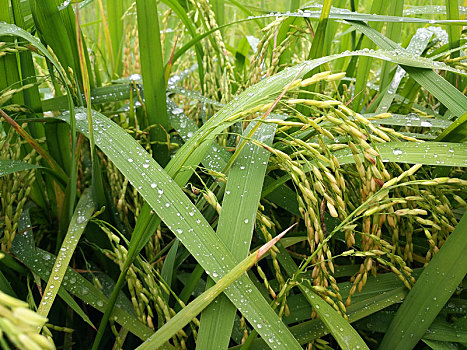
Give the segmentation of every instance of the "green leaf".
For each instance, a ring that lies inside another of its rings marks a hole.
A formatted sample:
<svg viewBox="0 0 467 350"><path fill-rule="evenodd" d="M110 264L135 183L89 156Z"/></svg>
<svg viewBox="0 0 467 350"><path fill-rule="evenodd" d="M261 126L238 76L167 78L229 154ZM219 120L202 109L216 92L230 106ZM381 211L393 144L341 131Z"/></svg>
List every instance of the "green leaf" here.
<svg viewBox="0 0 467 350"><path fill-rule="evenodd" d="M467 330L466 317L464 316L457 319L458 312L457 315L452 315L453 321L447 322L445 316L443 315L438 316L431 324L424 334L422 340L428 340L458 342L467 342ZM386 333L391 322L392 322L397 311L385 310L384 311L376 313L358 322L355 326L362 330L381 333ZM450 303L456 299L456 295L448 301ZM442 311L443 314L447 309L446 307Z"/></svg>
<svg viewBox="0 0 467 350"><path fill-rule="evenodd" d="M416 345L442 308L447 302L467 273L467 240L465 236L467 229L467 214L464 214L461 220L438 252L429 263L404 301L390 325L381 344L380 349L411 349Z"/></svg>
<svg viewBox="0 0 467 350"><path fill-rule="evenodd" d="M17 172L37 168L41 168L40 166L33 164L28 163L18 160L11 160L7 159L5 160L0 160L0 177Z"/></svg>
<svg viewBox="0 0 467 350"><path fill-rule="evenodd" d="M423 342L427 344L431 349L436 350L455 350L460 349L458 344L454 343L437 341L425 339L423 339Z"/></svg>
<svg viewBox="0 0 467 350"><path fill-rule="evenodd" d="M400 287L384 293L380 293L374 297L366 298L362 302L355 303L347 309L350 322L356 321L396 303L401 302L407 293L404 287ZM291 327L290 330L301 344L306 344L314 340L322 337L330 333L324 324L320 319L314 319L303 322ZM268 346L263 339L255 339L252 344L252 349L259 350L268 349ZM230 348L231 350L238 349L242 346L241 345Z"/></svg>
<svg viewBox="0 0 467 350"><path fill-rule="evenodd" d="M389 84L386 91L382 95L376 113L384 113L388 111L390 107L395 96L397 90L406 72L401 67L397 67L396 71L392 80ZM425 28L419 28L415 34L412 38L407 48L407 52L417 56L421 55L425 49L433 35L434 34ZM385 87L382 82L379 88ZM388 69L388 65L384 65L383 68Z"/></svg>
<svg viewBox="0 0 467 350"><path fill-rule="evenodd" d="M341 9L332 8L329 17L330 19L355 21L376 22L401 23L440 24L449 24L457 26L462 26L467 24L467 20L436 20L424 18L420 18L396 16L391 16L374 13L362 13L346 11L342 11ZM274 12L274 13L262 16L256 18L275 17L279 16L292 17L300 17L317 19L320 18L321 11L312 11L308 10L294 13L286 13ZM381 1L377 1L370 11L383 12L380 11L382 3ZM321 8L322 4L315 7Z"/></svg>
<svg viewBox="0 0 467 350"><path fill-rule="evenodd" d="M327 303L317 295L304 283L300 283L298 287L305 296L308 302L312 305L313 309L319 316L321 320L339 344L342 349L369 349L368 347L355 330L342 316ZM281 264L289 276L292 277L299 269L293 260L285 249L281 247L278 259Z"/></svg>
<svg viewBox="0 0 467 350"><path fill-rule="evenodd" d="M386 24L386 36L393 41L400 42L402 31L402 22L390 22ZM381 70L380 79L380 91L385 88L388 84L389 76L389 72L392 65L391 62L384 62ZM391 1L389 6L388 15L399 17L403 15L404 0L397 1Z"/></svg>
<svg viewBox="0 0 467 350"><path fill-rule="evenodd" d="M356 331L342 316L320 297L312 292L312 291L305 286L301 290L305 295L307 299L313 307L313 308L336 340L342 349L369 349L358 333Z"/></svg>
<svg viewBox="0 0 467 350"><path fill-rule="evenodd" d="M452 122L445 120L437 118L427 118L413 114L406 115L396 114L391 114L391 116L386 118L371 120L372 123L376 125L380 125L416 127L434 128L438 128L445 129L451 126ZM365 118L369 118L373 117L378 114L373 113L371 114L364 114ZM446 141L453 141L451 140L443 140Z"/></svg>
<svg viewBox="0 0 467 350"><path fill-rule="evenodd" d="M204 80L205 76L203 65L203 59L204 53L202 47L196 38L201 37L197 33L196 28L192 21L178 1L174 0L161 0L174 11L183 23L193 39L191 46L195 45L196 59L198 64L198 68L200 85L203 92L204 86ZM175 56L174 59L175 62Z"/></svg>
<svg viewBox="0 0 467 350"><path fill-rule="evenodd" d="M359 113L364 104L366 96L367 96L366 89L373 60L369 57L359 57L358 64L358 68L356 74L356 80L354 88L354 97L352 103L352 108ZM373 0L371 6L370 13L375 14L384 14L390 1L384 0ZM363 37L362 47L365 48L373 49L376 45L367 37ZM383 24L382 22L371 23L372 29L376 32L381 31Z"/></svg>
<svg viewBox="0 0 467 350"><path fill-rule="evenodd" d="M175 315L169 322L164 325L152 336L140 346L136 349L143 350L156 349L167 341L194 318L216 298L220 294L257 262L288 230L286 230L271 241L266 244L258 250L243 260L216 283ZM219 347L220 345L215 339L211 339L214 346Z"/></svg>
<svg viewBox="0 0 467 350"><path fill-rule="evenodd" d="M67 222L70 220L73 213L73 209L75 204L77 183L76 185L76 167L75 156L76 136L74 112L74 105L68 85L65 84L65 88L67 92L66 98L68 103L67 107L71 115L70 121L71 131L71 165L69 174L68 189L69 189L68 202L65 207L67 210L63 212ZM54 57L39 40L26 31L14 25L4 23L0 22L0 35L4 35L22 38L30 43L53 64L63 81L66 81L66 77L62 73L60 65ZM63 140L67 140L69 138L68 134Z"/></svg>
<svg viewBox="0 0 467 350"><path fill-rule="evenodd" d="M228 178L218 224L217 233L235 258L239 260L244 258L248 254L252 237L259 201L270 153L264 149L250 143L245 146L238 156L228 174ZM197 345L197 349L227 348L228 346L236 312L235 306L230 302L226 296L222 295L202 313ZM271 146L275 133L275 125L269 124L261 124L253 137ZM251 123L244 133L246 137L258 123ZM213 280L208 280L207 287L213 286Z"/></svg>
<svg viewBox="0 0 467 350"><path fill-rule="evenodd" d="M126 9L123 1L109 0L111 1L107 1L107 18L109 33L110 35L112 52L108 53L111 55L113 64L112 71L115 76L120 76L121 72L122 62L122 39L124 31L123 22L122 17Z"/></svg>
<svg viewBox="0 0 467 350"><path fill-rule="evenodd" d="M311 48L309 54L309 59L313 59L318 58L323 56L325 44L326 31L329 19L331 8L331 0L324 0L319 21L318 26L314 35Z"/></svg>
<svg viewBox="0 0 467 350"><path fill-rule="evenodd" d="M467 145L463 144L442 142L425 142L421 143L403 142L389 142L380 144L376 147L381 155L383 162L390 162L414 164L435 165L440 165L456 167L463 167L467 166ZM351 159L351 153L346 150L334 153L341 164L353 163Z"/></svg>
<svg viewBox="0 0 467 350"><path fill-rule="evenodd" d="M460 45L460 40L462 28L455 26L450 25L445 29L447 29L449 42L449 49L454 50L451 54L450 57L453 58L459 57L460 52L454 49L458 48ZM446 0L446 9L447 19L452 20L459 20L459 0ZM456 75L449 73L447 77L448 81L455 86L457 85L456 83L457 79Z"/></svg>
<svg viewBox="0 0 467 350"><path fill-rule="evenodd" d="M149 132L151 141L156 142L151 145L153 155L158 162L163 166L169 161L169 150L167 144L167 134L170 129L167 114L166 96L165 91L166 87L164 73L164 63L162 53L159 23L158 7L156 2L149 0L137 0L136 3L138 19L138 27L139 47L146 108L148 126L152 126Z"/></svg>
<svg viewBox="0 0 467 350"><path fill-rule="evenodd" d="M157 214L198 261L212 278L217 281L237 265L236 260L212 229L207 221L174 181L147 153L131 136L110 120L98 112L94 112L93 118L95 125L92 127L99 131L96 135L95 143L109 158L132 184ZM271 339L271 346L280 344L292 349L300 349L298 344L291 334L246 275L243 275L225 291L231 300L248 320L257 327L258 333L267 339ZM86 118L77 118L77 127L80 132L87 136L87 123ZM69 114L64 114L60 118L67 121Z"/></svg>
<svg viewBox="0 0 467 350"><path fill-rule="evenodd" d="M467 112L455 120L447 129L443 131L443 133L438 136L436 140L438 141L461 142L465 142L467 139Z"/></svg>
<svg viewBox="0 0 467 350"><path fill-rule="evenodd" d="M11 249L12 253L42 279L48 281L54 265L55 256L45 251L34 246L34 242L31 231L29 231L24 234L16 236ZM107 297L90 282L70 267L67 267L66 272L60 289L64 289L99 311L104 312L107 302ZM143 340L147 339L153 334L152 330L137 319L136 315L126 308L122 308L118 305L114 310L112 316L115 321ZM122 306L127 303L121 302ZM120 298L125 297L120 294Z"/></svg>
<svg viewBox="0 0 467 350"><path fill-rule="evenodd" d="M62 283L68 266L82 234L95 209L92 197L91 190L87 189L83 193L79 201L75 211L71 219L68 230L59 252L50 276L37 312L42 316L47 317Z"/></svg>
<svg viewBox="0 0 467 350"><path fill-rule="evenodd" d="M451 111L454 115L459 116L463 115L467 109L467 97L465 96L457 89L448 82L433 71L421 70L412 65L409 67L397 62L416 81L424 88L432 94ZM404 55L405 50L401 48L401 47L367 25L360 22L348 21L352 25L364 34L383 50L396 50Z"/></svg>

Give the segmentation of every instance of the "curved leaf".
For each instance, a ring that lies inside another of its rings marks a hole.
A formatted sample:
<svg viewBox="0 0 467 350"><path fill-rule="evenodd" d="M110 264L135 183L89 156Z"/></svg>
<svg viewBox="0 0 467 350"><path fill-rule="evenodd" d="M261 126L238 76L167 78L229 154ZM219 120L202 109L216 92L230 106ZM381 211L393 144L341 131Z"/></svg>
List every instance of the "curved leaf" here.
<svg viewBox="0 0 467 350"><path fill-rule="evenodd" d="M387 331L379 349L383 350L390 349L413 349L443 307L467 274L467 241L466 237L467 227L467 212L438 252L429 263L420 277L397 312Z"/></svg>
<svg viewBox="0 0 467 350"><path fill-rule="evenodd" d="M28 163L18 160L13 160L7 159L5 160L0 160L0 177L17 172L36 168L40 168L40 166L33 164Z"/></svg>
<svg viewBox="0 0 467 350"><path fill-rule="evenodd" d="M198 261L212 279L217 281L236 266L237 262L206 220L190 200L173 180L128 133L113 122L98 112L94 112L93 118L96 135L95 143L109 158L132 184L157 214ZM269 340L271 346L283 345L289 349L301 349L298 343L246 275L242 276L225 290L226 294L248 320L254 325L261 336ZM87 136L87 120L84 113L77 113L77 127L80 132ZM69 114L65 114L60 117L64 122L69 120ZM77 111L84 112L83 108Z"/></svg>
<svg viewBox="0 0 467 350"><path fill-rule="evenodd" d="M54 264L54 267L51 273L40 304L37 312L42 316L47 317L63 280L68 266L70 262L79 240L85 228L93 213L95 208L93 203L91 190L87 189L83 193L80 199L73 215L66 235Z"/></svg>

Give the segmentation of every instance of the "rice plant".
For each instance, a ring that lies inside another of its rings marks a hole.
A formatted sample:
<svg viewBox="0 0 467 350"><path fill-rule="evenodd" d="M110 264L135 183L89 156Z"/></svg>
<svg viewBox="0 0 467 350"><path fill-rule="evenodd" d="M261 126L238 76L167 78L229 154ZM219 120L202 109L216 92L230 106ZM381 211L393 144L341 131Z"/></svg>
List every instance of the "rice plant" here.
<svg viewBox="0 0 467 350"><path fill-rule="evenodd" d="M466 32L467 3L456 0L374 0L272 1L212 0L112 1L0 0L0 347L6 349L424 349L460 349L467 346L467 295L464 289L467 270L467 172Z"/></svg>

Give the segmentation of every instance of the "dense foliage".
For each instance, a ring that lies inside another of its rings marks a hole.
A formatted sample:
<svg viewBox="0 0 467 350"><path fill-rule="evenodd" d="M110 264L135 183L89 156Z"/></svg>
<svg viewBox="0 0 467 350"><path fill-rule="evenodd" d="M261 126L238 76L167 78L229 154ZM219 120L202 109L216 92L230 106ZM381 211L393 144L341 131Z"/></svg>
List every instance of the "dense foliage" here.
<svg viewBox="0 0 467 350"><path fill-rule="evenodd" d="M435 1L341 0L306 3L301 1L167 0L81 0L0 0L0 347L6 349L240 349L460 349L467 346L467 295L464 287L467 270L467 172L467 114L465 44L466 7L457 0Z"/></svg>

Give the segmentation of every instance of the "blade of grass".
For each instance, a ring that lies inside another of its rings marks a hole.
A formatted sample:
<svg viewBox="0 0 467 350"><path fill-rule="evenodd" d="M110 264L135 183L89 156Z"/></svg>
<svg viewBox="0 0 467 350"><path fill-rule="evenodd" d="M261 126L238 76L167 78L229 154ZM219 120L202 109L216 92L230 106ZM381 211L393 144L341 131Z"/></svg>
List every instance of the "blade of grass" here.
<svg viewBox="0 0 467 350"><path fill-rule="evenodd" d="M45 251L34 246L34 238L29 231L25 234L16 236L11 250L14 255L42 279L46 281L50 279L49 278L54 266L55 256ZM70 293L101 312L104 312L107 302L107 298L96 286L70 267L67 267L66 272L61 287ZM147 339L154 333L151 329L139 321L134 313L129 313L127 309L123 309L118 306L113 311L112 317L114 317L115 321L143 340Z"/></svg>
<svg viewBox="0 0 467 350"><path fill-rule="evenodd" d="M74 214L70 222L70 225L57 258L54 264L54 267L50 275L45 291L38 309L39 314L47 317L63 280L68 266L70 262L79 240L83 232L95 209L92 197L92 192L88 189L83 192L78 203Z"/></svg>
<svg viewBox="0 0 467 350"><path fill-rule="evenodd" d="M331 0L325 0L323 4L319 21L312 44L309 54L308 59L313 59L318 58L323 56L324 49L325 43L325 39L327 26L331 9Z"/></svg>
<svg viewBox="0 0 467 350"><path fill-rule="evenodd" d="M175 241L167 254L166 258L164 259L164 263L161 270L161 276L168 286L171 287L172 285L173 275L175 266L175 260L176 260L179 243L179 242L180 241L176 240ZM167 302L168 300L170 295L169 294L164 292L163 297Z"/></svg>
<svg viewBox="0 0 467 350"><path fill-rule="evenodd" d="M21 87L21 80L17 62L17 53L10 53L0 58L0 91L13 87ZM9 0L0 0L0 21L7 23L12 23L14 19L10 16L9 5ZM23 91L20 91L12 96L12 103L17 104L23 104L24 102ZM15 41L11 38L0 37L0 41L4 42Z"/></svg>
<svg viewBox="0 0 467 350"><path fill-rule="evenodd" d="M0 177L17 172L18 172L35 168L40 168L40 166L33 164L28 163L18 160L17 160L4 159L0 160Z"/></svg>
<svg viewBox="0 0 467 350"><path fill-rule="evenodd" d="M237 260L241 260L248 254L252 237L262 187L270 153L262 148L248 143L243 149L229 172L222 208L217 229L217 233ZM222 295L202 313L197 343L197 349L227 348L229 343L236 312L236 308L226 296ZM271 145L275 134L275 125L262 124L254 135L255 139L260 139L266 144ZM250 124L246 130L243 135L248 136L258 122ZM206 288L210 288L214 282L209 278Z"/></svg>
<svg viewBox="0 0 467 350"><path fill-rule="evenodd" d="M445 15L446 13L446 7L433 5L423 5L421 6L410 6L404 10L404 16L417 15ZM466 14L465 2L464 1L464 5L459 7L459 12L463 14Z"/></svg>
<svg viewBox="0 0 467 350"><path fill-rule="evenodd" d="M140 346L136 349L143 350L156 349L167 341L177 332L187 324L212 302L218 296L235 281L262 258L268 251L290 228L289 228L264 245L255 252L247 257L238 264L229 272L203 293L179 312L167 323L163 326L152 336ZM213 345L217 347L221 344L215 343ZM216 340L212 339L213 343Z"/></svg>
<svg viewBox="0 0 467 350"><path fill-rule="evenodd" d="M318 58L323 57L324 52L325 48L325 42L329 17L331 6L332 0L325 0L322 7L320 16L317 28L314 34L312 43L308 57L309 60ZM306 79L319 72L319 67L305 74L304 78ZM303 89L306 91L312 91L316 86L316 84L313 84ZM299 111L302 113L308 114L309 112L302 106L300 106ZM305 91L299 95L299 98L304 98L306 95Z"/></svg>
<svg viewBox="0 0 467 350"><path fill-rule="evenodd" d="M467 342L467 328L465 324L465 317L456 318L454 322L447 322L444 316L438 316L431 324L423 336L422 340L450 341L453 342ZM394 317L396 311L385 310L385 311L372 315L365 319L359 322L358 326L363 331L368 330L372 332L385 333Z"/></svg>
<svg viewBox="0 0 467 350"><path fill-rule="evenodd" d="M438 136L436 140L439 141L460 142L464 142L467 138L467 112L453 122L448 128L443 131L443 133Z"/></svg>
<svg viewBox="0 0 467 350"><path fill-rule="evenodd" d="M67 204L65 207L64 215L67 223L71 220L75 203L77 188L75 155L76 141L76 126L74 112L74 104L71 96L71 92L67 84L63 84L67 93L66 97L68 104L68 109L70 113L71 142L70 142L72 151L70 156L71 164L68 181L68 199ZM62 73L61 67L54 57L39 40L24 30L14 25L4 23L0 22L0 35L5 35L9 36L20 37L29 42L42 54L46 57L57 70L63 82L65 82L66 78ZM70 135L67 133L63 140L69 140Z"/></svg>
<svg viewBox="0 0 467 350"><path fill-rule="evenodd" d="M463 115L467 109L467 97L462 94L462 93L433 71L420 70L414 67L405 67L403 64L402 66L411 77L432 94L451 111L454 115L459 116ZM390 40L364 23L351 21L350 23L363 33L380 47L385 50L400 50L403 52L405 51L395 43Z"/></svg>
<svg viewBox="0 0 467 350"><path fill-rule="evenodd" d="M431 128L435 128L446 129L450 127L453 123L449 121L441 119L436 118L426 118L419 116L411 114L407 115L397 114L391 114L391 116L386 118L371 120L371 118L378 114L364 114L365 117L370 119L371 122L376 125L401 126L409 126Z"/></svg>
<svg viewBox="0 0 467 350"><path fill-rule="evenodd" d="M365 91L368 82L369 74L373 61L370 57L360 57L358 63L358 67L356 77L356 82L354 88L354 97L352 103L352 109L359 113L365 101L364 99L367 95ZM385 11L390 2L386 0L373 0L371 8L369 13L384 14ZM376 44L367 37L363 38L362 47L364 48L373 49ZM382 28L382 23L375 23L371 25L375 31L379 32Z"/></svg>
<svg viewBox="0 0 467 350"><path fill-rule="evenodd" d="M151 126L150 133L150 138L153 143L151 146L153 157L163 166L169 161L169 151L167 143L168 133L170 129L167 114L166 96L165 92L166 88L164 74L164 64L163 60L160 34L158 9L157 4L150 0L137 0L136 4L138 20L138 27L139 47L146 108L145 109L147 116L148 126Z"/></svg>
<svg viewBox="0 0 467 350"><path fill-rule="evenodd" d="M68 177L61 167L57 164L55 160L44 150L34 138L30 135L7 114L0 108L0 115L21 137L29 143L29 145L37 151L37 153L41 155L43 159L45 159L53 171L55 171L63 182L66 183L68 179Z"/></svg>
<svg viewBox="0 0 467 350"><path fill-rule="evenodd" d="M325 301L305 286L301 290L305 295L308 301L319 316L322 321L338 343L342 349L369 349L369 348L354 328L335 310Z"/></svg>
<svg viewBox="0 0 467 350"><path fill-rule="evenodd" d="M359 320L387 307L403 300L407 292L403 286L392 290L364 300L358 303L355 303L348 308L349 321L352 322ZM320 319L316 319L303 322L295 326L290 327L290 330L301 344L305 344L329 334L329 331ZM268 349L268 346L264 340L258 338L253 341L252 345L252 349L259 350ZM228 348L231 350L235 350L240 349L241 345Z"/></svg>
<svg viewBox="0 0 467 350"><path fill-rule="evenodd" d="M320 318L330 332L337 341L342 349L369 349L368 347L352 326L335 310L326 302L308 288L306 284L300 283L298 287ZM280 247L280 252L278 255L278 259L281 264L288 275L291 277L299 271L299 267L295 263L288 253L284 248Z"/></svg>
<svg viewBox="0 0 467 350"><path fill-rule="evenodd" d="M405 74L404 68L403 70L400 66L396 68L396 71L392 80L387 87L387 89L382 95L381 99L375 113L384 113L388 111L391 105L396 93L399 86ZM407 48L407 52L417 56L420 56L423 52L428 44L433 34L433 33L424 28L419 28L415 34L412 38ZM389 69L389 65L383 65L383 71ZM382 81L380 84L380 91L383 86L386 87L386 83L384 86ZM389 79L389 73L388 71L386 79ZM384 75L380 78L383 79ZM385 63L390 63L386 61Z"/></svg>
<svg viewBox="0 0 467 350"><path fill-rule="evenodd" d="M37 110L41 108L41 103L38 86L36 85L37 81L31 51L26 51L19 54L20 58L21 73L23 84L28 83L34 84L34 86L28 89L23 91L25 105L33 110ZM19 27L25 29L26 25L24 21L23 13L20 0L12 0L12 6L15 24ZM44 136L44 132L43 127L39 124L34 124L29 126L32 134L36 139Z"/></svg>
<svg viewBox="0 0 467 350"><path fill-rule="evenodd" d="M462 28L456 26L448 25L447 28L449 43L449 49L454 49L460 47L460 40ZM447 19L452 20L459 20L459 0L446 0L446 11ZM448 73L447 80L453 85L457 87L457 76L454 74ZM453 51L449 57L454 58L461 56L459 51Z"/></svg>
<svg viewBox="0 0 467 350"><path fill-rule="evenodd" d="M395 42L398 43L400 42L402 30L402 22L391 22L386 24L386 37ZM382 67L380 77L380 93L385 89L388 84L390 71L392 65L390 62L384 61ZM400 0L396 1L391 1L389 7L388 13L390 16L401 17L403 14L404 0Z"/></svg>
<svg viewBox="0 0 467 350"><path fill-rule="evenodd" d="M81 308L78 304L64 288L59 288L58 293L59 297L74 311L88 324L95 329L95 327L85 312ZM32 228L30 217L30 211L31 210L27 209L22 212L19 222L18 220L18 232L27 232ZM28 235L25 239L30 239L32 235ZM31 241L30 247L34 248L34 245Z"/></svg>
<svg viewBox="0 0 467 350"><path fill-rule="evenodd" d="M391 349L411 349L416 345L442 308L452 295L467 273L467 241L464 236L467 231L467 214L464 214L461 220L438 252L429 263L398 310L386 333L380 346L380 350Z"/></svg>
<svg viewBox="0 0 467 350"><path fill-rule="evenodd" d="M197 31L195 26L192 21L188 16L184 8L180 5L178 1L172 0L161 0L174 11L183 23L190 34L192 38L198 37ZM199 78L202 91L204 91L204 76L205 74L203 66L203 58L204 54L202 46L197 41L192 44L195 46L196 57L198 65ZM174 55L173 63L176 59Z"/></svg>
<svg viewBox="0 0 467 350"><path fill-rule="evenodd" d="M116 302L121 290L126 283L126 275L129 269L137 255L141 250L149 238L153 235L160 223L160 219L154 214L148 205L144 205L142 208L137 221L136 226L133 232L128 249L127 258L122 268L118 279L107 304L95 338L92 349L98 349L100 342L102 338L109 319L114 310L114 306ZM99 142L95 144L99 146Z"/></svg>
<svg viewBox="0 0 467 350"><path fill-rule="evenodd" d="M122 67L122 53L121 55L122 47L123 25L122 17L125 11L124 6L124 1L114 0L109 0L106 5L107 7L107 12L108 28L110 35L112 52L111 53L113 65L112 70L114 76L120 76Z"/></svg>
<svg viewBox="0 0 467 350"><path fill-rule="evenodd" d="M334 20L328 20L327 28L326 32L326 36L324 40L324 45L323 55L330 55L332 52L331 48L334 44L333 43L337 33L338 28L341 27L341 23ZM331 8L331 12L335 8L345 8L347 0L334 0ZM347 48L344 49L340 48L341 52L346 50ZM338 67L336 71L342 71Z"/></svg>
<svg viewBox="0 0 467 350"><path fill-rule="evenodd" d="M158 215L199 262L210 276L217 281L237 264L236 260L212 229L203 216L177 185L131 136L107 118L96 112L93 117L96 126L102 133L96 136L96 144L130 181ZM299 349L299 345L278 317L251 282L247 276L243 275L226 292L231 300L244 315L249 320L257 326L258 333L267 339L271 339L271 346L281 344L291 349ZM86 118L77 120L77 126L85 136L87 132ZM60 117L65 120L69 117L65 114ZM149 165L143 168L143 164Z"/></svg>
<svg viewBox="0 0 467 350"><path fill-rule="evenodd" d="M350 12L332 8L329 17L330 19L356 21L363 21L371 23L383 22L392 23L403 23L436 24L446 24L460 26L466 25L467 21L465 20L444 20L425 18L402 17L398 16L390 16L373 13L366 13ZM299 17L316 19L320 18L321 11L309 11L289 13L274 12L267 15L257 16L257 18L264 18L281 16L290 17ZM380 8L379 4L375 4L376 9ZM323 5L317 5L318 9ZM384 5L388 7L388 4Z"/></svg>

